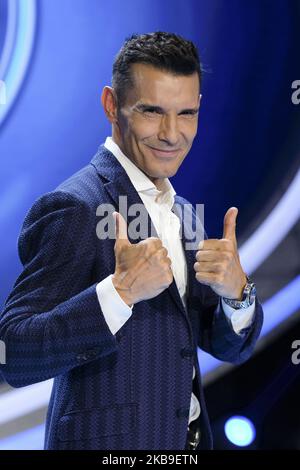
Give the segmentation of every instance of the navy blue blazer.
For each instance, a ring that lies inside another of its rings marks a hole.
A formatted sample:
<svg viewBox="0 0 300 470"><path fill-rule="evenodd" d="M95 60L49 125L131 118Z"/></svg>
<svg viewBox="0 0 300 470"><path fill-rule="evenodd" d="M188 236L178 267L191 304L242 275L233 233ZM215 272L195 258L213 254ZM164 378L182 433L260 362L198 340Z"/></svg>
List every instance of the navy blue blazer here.
<svg viewBox="0 0 300 470"><path fill-rule="evenodd" d="M96 234L96 226L100 219L95 215L98 204L110 203L118 210L118 195L128 195L128 205L142 202L124 170L113 155L102 145L90 163L52 191L45 194L36 201L26 216L18 241L19 255L24 268L13 287L0 318L0 338L6 342L7 364L2 366L2 375L12 387L19 387L54 378L54 384L47 415L45 449L87 449L152 450L161 449L180 450L185 448L192 384L193 362L196 369L196 386L201 408L202 438L199 448L212 449L212 438L205 403L197 354L198 346L218 359L234 363L241 363L250 357L261 329L263 314L261 305L257 302L253 325L241 336L235 334L223 312L217 308L219 298L210 288L199 283L194 276L195 251L186 251L188 271L188 303L186 311L174 281L166 290L153 299L137 303L130 318L115 336L111 333L100 308L96 292L96 284L115 271L114 239L100 240ZM188 203L185 199L176 196L176 204Z"/></svg>

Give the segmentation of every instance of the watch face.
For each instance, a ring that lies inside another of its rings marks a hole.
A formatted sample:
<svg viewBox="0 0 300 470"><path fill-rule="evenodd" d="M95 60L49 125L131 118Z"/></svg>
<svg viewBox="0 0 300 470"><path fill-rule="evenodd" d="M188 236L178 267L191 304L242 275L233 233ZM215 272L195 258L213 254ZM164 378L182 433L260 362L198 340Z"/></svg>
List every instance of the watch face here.
<svg viewBox="0 0 300 470"><path fill-rule="evenodd" d="M249 299L256 295L256 291L255 284L252 282L248 282L245 287L244 290L243 294L242 301L249 301Z"/></svg>
<svg viewBox="0 0 300 470"><path fill-rule="evenodd" d="M249 302L250 300L250 305L254 302L256 295L256 288L254 284L252 284L250 293Z"/></svg>

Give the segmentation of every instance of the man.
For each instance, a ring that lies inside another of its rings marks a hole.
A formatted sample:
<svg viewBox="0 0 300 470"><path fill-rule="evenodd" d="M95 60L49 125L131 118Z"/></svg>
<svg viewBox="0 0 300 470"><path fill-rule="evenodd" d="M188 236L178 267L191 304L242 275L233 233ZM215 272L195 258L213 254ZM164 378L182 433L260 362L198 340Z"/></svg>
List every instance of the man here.
<svg viewBox="0 0 300 470"><path fill-rule="evenodd" d="M242 269L238 255L235 231L237 208L230 208L225 215L223 239L206 239L194 250L186 250L186 230L179 231L188 225L178 209L189 202L177 196L168 178L175 174L189 151L196 135L200 98L201 71L197 51L194 44L174 34L159 32L130 37L114 61L112 87L105 86L101 97L104 111L112 126L112 138L108 138L89 164L55 189L38 199L26 216L19 240L19 254L24 268L7 300L0 322L1 339L6 342L7 361L2 371L8 383L18 387L54 377L54 385L48 412L45 445L46 449L211 449L212 440L201 383L197 352L198 346L221 360L239 363L249 359L262 325L262 309L255 295L255 288ZM151 228L149 235L135 239L129 229L132 218L130 210L136 203L146 209ZM98 217L109 206L115 221L116 237L105 238ZM125 196L129 211L121 215L120 198Z"/></svg>

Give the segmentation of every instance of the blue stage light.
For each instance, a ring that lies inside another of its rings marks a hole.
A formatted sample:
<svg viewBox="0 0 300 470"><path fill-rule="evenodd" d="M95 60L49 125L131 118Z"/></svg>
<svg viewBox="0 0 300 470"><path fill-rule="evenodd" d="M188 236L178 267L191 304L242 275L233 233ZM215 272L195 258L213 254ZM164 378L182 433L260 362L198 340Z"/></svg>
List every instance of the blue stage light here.
<svg viewBox="0 0 300 470"><path fill-rule="evenodd" d="M239 251L241 263L247 273L251 274L265 261L287 235L300 218L300 207L299 203L300 191L300 169L299 169L290 185L282 196L280 200L265 219L256 230L240 248Z"/></svg>
<svg viewBox="0 0 300 470"><path fill-rule="evenodd" d="M27 429L21 432L11 435L0 440L0 451L5 450L43 450L44 445L44 441L45 425L41 424L33 428Z"/></svg>
<svg viewBox="0 0 300 470"><path fill-rule="evenodd" d="M10 0L8 4L8 18L5 41L2 53L0 55L0 79L5 83L6 91L6 103L0 107L0 125L2 124L20 89L28 67L33 48L36 26L36 0Z"/></svg>
<svg viewBox="0 0 300 470"><path fill-rule="evenodd" d="M252 422L248 418L241 416L232 416L225 424L225 433L228 440L235 445L241 447L249 446L254 440L256 435L255 428Z"/></svg>

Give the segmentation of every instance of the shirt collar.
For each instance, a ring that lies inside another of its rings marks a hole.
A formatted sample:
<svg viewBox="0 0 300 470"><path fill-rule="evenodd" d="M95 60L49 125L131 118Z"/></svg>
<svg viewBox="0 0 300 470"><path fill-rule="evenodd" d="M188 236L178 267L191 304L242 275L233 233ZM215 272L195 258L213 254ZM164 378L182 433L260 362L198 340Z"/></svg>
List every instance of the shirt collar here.
<svg viewBox="0 0 300 470"><path fill-rule="evenodd" d="M161 190L158 190L154 183L123 153L118 145L113 141L112 137L107 137L104 145L115 157L119 162L124 169L131 181L137 192L150 195L154 198L158 198L160 202L165 203L172 207L174 203L174 197L176 192L168 178L163 178L162 183Z"/></svg>

